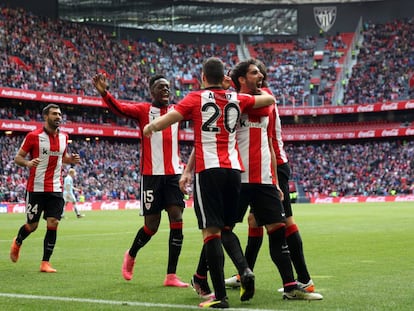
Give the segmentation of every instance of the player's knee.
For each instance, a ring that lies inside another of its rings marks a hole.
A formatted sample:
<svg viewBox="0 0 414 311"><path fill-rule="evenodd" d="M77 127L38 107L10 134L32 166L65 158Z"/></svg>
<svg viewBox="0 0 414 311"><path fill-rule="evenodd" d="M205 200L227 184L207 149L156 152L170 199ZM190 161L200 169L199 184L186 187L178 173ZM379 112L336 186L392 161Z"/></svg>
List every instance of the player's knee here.
<svg viewBox="0 0 414 311"><path fill-rule="evenodd" d="M156 231L151 230L151 228L149 228L146 224L139 230L143 230L143 232L147 235L153 237L151 236L155 235Z"/></svg>
<svg viewBox="0 0 414 311"><path fill-rule="evenodd" d="M250 213L249 212L248 219L248 225L251 229L252 228L258 227L254 214Z"/></svg>
<svg viewBox="0 0 414 311"><path fill-rule="evenodd" d="M182 221L183 209L180 207L176 206L172 206L167 209L167 211L169 218L170 222L177 222Z"/></svg>
<svg viewBox="0 0 414 311"><path fill-rule="evenodd" d="M37 231L36 230L38 227L38 223L29 223L31 224L26 224L25 227L26 231L31 232Z"/></svg>
<svg viewBox="0 0 414 311"><path fill-rule="evenodd" d="M155 233L157 231L161 221L161 213L157 213L159 214L146 215L145 218L145 226L153 232Z"/></svg>
<svg viewBox="0 0 414 311"><path fill-rule="evenodd" d="M57 227L59 223L59 220L55 218L48 218L47 221L47 226L50 227Z"/></svg>
<svg viewBox="0 0 414 311"><path fill-rule="evenodd" d="M153 223L149 223L151 224L147 224L146 227L152 234L153 235L155 235L157 233L159 226L159 224Z"/></svg>
<svg viewBox="0 0 414 311"><path fill-rule="evenodd" d="M291 217L287 217L286 222L286 226L290 226L295 224L295 222L293 216L289 216Z"/></svg>
<svg viewBox="0 0 414 311"><path fill-rule="evenodd" d="M177 215L174 217L169 217L169 220L170 224L181 223L183 222L183 220L181 216L182 215Z"/></svg>

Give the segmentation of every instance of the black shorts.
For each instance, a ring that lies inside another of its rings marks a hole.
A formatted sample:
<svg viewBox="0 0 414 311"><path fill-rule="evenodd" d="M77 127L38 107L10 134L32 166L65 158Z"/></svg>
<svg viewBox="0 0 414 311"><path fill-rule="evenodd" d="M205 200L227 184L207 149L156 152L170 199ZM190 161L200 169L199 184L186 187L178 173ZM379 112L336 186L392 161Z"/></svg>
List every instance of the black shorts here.
<svg viewBox="0 0 414 311"><path fill-rule="evenodd" d="M289 182L291 174L291 170L289 165L288 163L284 163L284 164L278 166L277 169L277 173L278 177L279 185L284 195L284 199L282 203L283 205L286 217L290 217L293 216L293 213L291 204L289 186Z"/></svg>
<svg viewBox="0 0 414 311"><path fill-rule="evenodd" d="M140 215L149 215L158 214L170 206L176 206L184 208L185 207L184 196L179 187L179 183L180 175L143 175L141 179L141 204Z"/></svg>
<svg viewBox="0 0 414 311"><path fill-rule="evenodd" d="M198 221L198 225L200 229L212 227L222 228L226 226L234 226L237 219L237 214L240 191L241 181L240 170L221 168L211 168L203 171L199 173L195 174L194 187L194 208Z"/></svg>
<svg viewBox="0 0 414 311"><path fill-rule="evenodd" d="M51 217L60 220L63 212L64 204L63 194L58 192L26 192L26 209L27 223L38 223L43 211L43 219Z"/></svg>
<svg viewBox="0 0 414 311"><path fill-rule="evenodd" d="M243 183L241 187L238 222L242 222L245 214L250 205L250 212L254 214L257 224L260 226L276 223L285 222L286 219L282 204L280 200L276 186L271 184L253 184Z"/></svg>

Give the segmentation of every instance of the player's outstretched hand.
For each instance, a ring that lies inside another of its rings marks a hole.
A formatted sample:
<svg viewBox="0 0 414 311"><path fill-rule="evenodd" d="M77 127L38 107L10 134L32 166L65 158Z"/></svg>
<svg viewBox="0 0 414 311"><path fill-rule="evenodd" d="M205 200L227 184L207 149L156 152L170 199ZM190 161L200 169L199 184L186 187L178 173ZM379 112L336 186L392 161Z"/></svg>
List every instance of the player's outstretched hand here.
<svg viewBox="0 0 414 311"><path fill-rule="evenodd" d="M95 87L102 97L106 95L106 91L108 87L108 85L106 77L104 74L97 74L92 78L92 82Z"/></svg>

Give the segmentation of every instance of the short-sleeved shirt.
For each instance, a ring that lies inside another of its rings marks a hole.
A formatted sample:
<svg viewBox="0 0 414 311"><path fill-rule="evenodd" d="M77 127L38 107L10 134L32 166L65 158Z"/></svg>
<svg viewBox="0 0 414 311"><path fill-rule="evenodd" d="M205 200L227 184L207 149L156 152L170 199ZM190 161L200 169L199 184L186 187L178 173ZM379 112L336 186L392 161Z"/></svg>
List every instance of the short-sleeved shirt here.
<svg viewBox="0 0 414 311"><path fill-rule="evenodd" d="M240 172L244 169L241 160L236 139L236 129L242 112L254 106L255 98L248 94L243 95L217 88L212 88L190 93L177 105L176 110L186 119L193 120L194 134L195 164L194 195L194 207L200 229L215 227L232 226L236 220L240 190Z"/></svg>
<svg viewBox="0 0 414 311"><path fill-rule="evenodd" d="M30 171L27 186L26 188L28 192L62 192L62 178L61 174L63 157L66 152L68 137L66 133L59 132L55 134L48 134L45 129L41 128L31 132L26 136L21 146L24 151L29 154L31 158L40 158L39 166L30 168Z"/></svg>
<svg viewBox="0 0 414 311"><path fill-rule="evenodd" d="M179 153L179 124L175 123L166 129L155 133L150 138L142 136L141 149L141 175L172 175L181 174L183 168ZM113 112L119 115L133 119L138 121L141 130L154 119L167 113L170 109L174 109L174 105L165 106L161 107L157 107L148 102L130 103L122 103L117 100L109 93L103 97L104 101Z"/></svg>
<svg viewBox="0 0 414 311"><path fill-rule="evenodd" d="M193 92L187 95L175 108L185 119L192 119L194 127L195 167L195 173L212 168L225 168L243 170L243 165L240 158L236 140L236 129L241 113L245 110L254 106L255 102L255 98L250 95L227 91L218 89L207 89Z"/></svg>
<svg viewBox="0 0 414 311"><path fill-rule="evenodd" d="M241 175L241 182L244 183L269 184L273 184L272 173L271 153L269 148L268 131L269 115L263 116L244 113L241 117L237 131L237 142L239 146L241 156L245 169L245 170Z"/></svg>
<svg viewBox="0 0 414 311"><path fill-rule="evenodd" d="M276 157L277 165L281 165L288 162L287 154L284 149L284 144L282 138L282 133L281 122L277 106L273 104L270 108L269 118L269 132L272 139L272 143ZM265 89L266 91L271 92L269 89Z"/></svg>

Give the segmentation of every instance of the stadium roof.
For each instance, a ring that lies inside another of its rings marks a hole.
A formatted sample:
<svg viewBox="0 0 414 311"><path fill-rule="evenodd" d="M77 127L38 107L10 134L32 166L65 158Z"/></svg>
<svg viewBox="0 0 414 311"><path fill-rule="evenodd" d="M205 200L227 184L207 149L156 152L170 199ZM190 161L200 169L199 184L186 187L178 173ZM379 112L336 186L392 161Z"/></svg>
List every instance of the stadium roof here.
<svg viewBox="0 0 414 311"><path fill-rule="evenodd" d="M143 1L125 0L58 0L59 18L71 21L140 29L200 33L241 34L260 35L297 35L297 9L292 5L309 4L318 4L380 1L378 0L263 0L258 1L244 0L196 0L190 1L168 0Z"/></svg>
<svg viewBox="0 0 414 311"><path fill-rule="evenodd" d="M360 2L379 1L377 0L259 0L261 1L256 1L257 4L296 4L294 5L301 4L310 4L331 3L345 3ZM241 4L246 3L250 3L253 1L249 0L212 0L208 1L204 0L195 0L193 1L199 2L220 3L239 3ZM185 2L187 1L183 1L181 2Z"/></svg>

